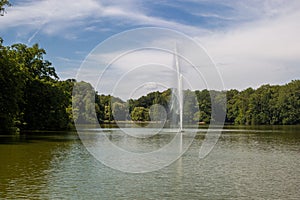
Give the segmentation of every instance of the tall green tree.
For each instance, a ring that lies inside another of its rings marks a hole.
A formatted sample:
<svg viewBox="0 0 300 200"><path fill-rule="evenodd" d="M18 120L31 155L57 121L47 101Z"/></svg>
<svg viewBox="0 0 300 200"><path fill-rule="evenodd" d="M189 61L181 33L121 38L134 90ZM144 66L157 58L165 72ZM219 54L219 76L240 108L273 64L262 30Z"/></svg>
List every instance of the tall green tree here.
<svg viewBox="0 0 300 200"><path fill-rule="evenodd" d="M23 119L26 124L24 128L28 129L39 130L58 130L67 129L69 124L69 117L66 109L67 109L69 102L68 95L67 97L62 89L56 84L52 82L47 82L36 79L27 84L26 92L24 97L26 100L23 112L24 112Z"/></svg>
<svg viewBox="0 0 300 200"><path fill-rule="evenodd" d="M19 110L19 103L23 101L22 95L23 97L24 79L24 75L21 71L18 63L15 58L10 55L10 49L2 44L3 41L0 37L0 86L1 90L0 101L0 129L5 130L9 129L10 127L14 126Z"/></svg>
<svg viewBox="0 0 300 200"><path fill-rule="evenodd" d="M7 129L13 126L17 126L23 129L63 129L67 127L70 121L68 110L70 110L70 91L66 92L58 78L54 68L51 63L42 57L47 53L36 44L31 47L24 44L16 44L6 47L2 45L2 41L1 39L0 48L0 62L1 66L0 71L0 82L1 86L0 105L0 129Z"/></svg>
<svg viewBox="0 0 300 200"><path fill-rule="evenodd" d="M228 93L226 94L227 98L227 102L226 121L227 123L234 124L235 120L237 117L239 113L239 110L237 102L238 98L239 92L238 90L233 89L226 92Z"/></svg>
<svg viewBox="0 0 300 200"><path fill-rule="evenodd" d="M31 47L26 46L28 45L22 44L13 44L10 48L9 46L10 57L11 57L15 58L20 67L20 69L26 76L26 81L37 79L48 81L58 80L58 77L55 71L55 69L49 61L43 58L46 53L46 51L42 48L40 48L38 44L35 44Z"/></svg>
<svg viewBox="0 0 300 200"><path fill-rule="evenodd" d="M280 119L283 125L284 124L300 124L300 80L296 80L289 83L281 88L280 93L279 91L278 103L277 105L281 112L280 113Z"/></svg>
<svg viewBox="0 0 300 200"><path fill-rule="evenodd" d="M247 112L249 108L249 104L250 96L254 93L254 89L252 88L247 88L247 89L243 91L237 96L237 101L236 99L235 103L238 109L238 114L234 121L235 124L239 124L243 125L247 124L247 125L251 124L251 117L252 116L248 115L252 113Z"/></svg>
<svg viewBox="0 0 300 200"><path fill-rule="evenodd" d="M191 90L187 90L184 92L183 107L183 121L187 123L192 123L194 120L194 116L197 111L199 111L199 109L197 107L197 99L194 92L190 91Z"/></svg>
<svg viewBox="0 0 300 200"><path fill-rule="evenodd" d="M67 119L65 118L66 114L66 100L57 85L58 77L54 68L49 61L44 59L46 52L44 49L40 48L38 44L35 44L31 47L24 44L13 44L9 49L9 56L14 59L22 74L24 82L23 89L22 101L19 102L20 109L18 115L18 121L20 121L21 127L27 129L60 129L67 126L64 125ZM61 116L61 121L56 120L55 118ZM64 106L60 109L58 106Z"/></svg>
<svg viewBox="0 0 300 200"><path fill-rule="evenodd" d="M5 7L10 6L11 6L11 3L7 0L0 0L0 16L3 16L5 12Z"/></svg>
<svg viewBox="0 0 300 200"><path fill-rule="evenodd" d="M149 110L148 108L140 107L135 107L133 111L131 113L131 119L134 121L149 121L150 119Z"/></svg>
<svg viewBox="0 0 300 200"><path fill-rule="evenodd" d="M209 91L205 89L206 90L199 91L195 91L195 93L197 100L198 109L196 113L194 113L193 120L196 121L202 122L209 123L211 118L211 97Z"/></svg>
<svg viewBox="0 0 300 200"><path fill-rule="evenodd" d="M78 123L79 124L92 124L97 123L96 119L97 119L95 107L95 95L96 95L95 91L91 85L91 84L82 81L76 83L73 90L73 100L72 98L73 106L73 116L74 122Z"/></svg>

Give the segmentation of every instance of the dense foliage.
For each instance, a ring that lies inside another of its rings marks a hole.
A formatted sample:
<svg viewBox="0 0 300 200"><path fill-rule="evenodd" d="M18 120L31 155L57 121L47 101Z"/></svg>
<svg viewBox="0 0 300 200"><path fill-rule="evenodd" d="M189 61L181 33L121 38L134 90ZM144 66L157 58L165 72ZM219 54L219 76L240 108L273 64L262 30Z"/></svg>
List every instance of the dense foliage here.
<svg viewBox="0 0 300 200"><path fill-rule="evenodd" d="M108 95L99 95L88 82L77 82L73 79L60 81L51 63L42 57L47 53L36 44L30 47L23 44L16 44L9 46L4 46L0 38L0 85L1 89L0 102L0 130L7 130L14 126L22 129L59 130L72 128L74 120L81 123L95 123L95 118L101 123L111 123L115 120L122 121L128 120L139 121L158 121L163 118L170 119L170 103L172 99L171 89L160 92L152 92L137 99L130 99L125 102L118 98ZM264 85L255 90L251 88L242 91L232 90L219 92L206 90L198 91L184 90L183 117L185 123L207 123L223 120L214 113L226 109L225 123L250 125L259 124L300 124L300 80L296 80L282 86ZM78 91L73 89L76 82ZM72 91L73 93L73 103L74 109L72 109Z"/></svg>
<svg viewBox="0 0 300 200"><path fill-rule="evenodd" d="M0 16L4 16L4 15L6 12L5 7L11 6L11 3L7 0L0 0Z"/></svg>
<svg viewBox="0 0 300 200"><path fill-rule="evenodd" d="M237 124L268 124L272 125L279 124L300 124L300 80L296 80L282 86L278 86L264 85L260 87L256 90L249 88L241 92L235 90L231 90L227 92L227 122Z"/></svg>
<svg viewBox="0 0 300 200"><path fill-rule="evenodd" d="M223 91L222 92L205 90L199 91L184 91L183 119L188 123L210 123L211 120L216 121L221 121L222 117L214 113L222 113L222 110L226 109L225 123L229 124L246 125L287 125L300 124L300 80L295 80L283 86L278 86L264 85L256 89L249 88L242 91L235 90ZM114 97L101 95L96 103L99 107L98 118L102 122L113 121L114 116L123 116L116 119L121 120L146 121L150 119L155 121L155 117L151 118L151 108L156 104L163 106L167 113L170 111L171 89L161 92L152 92L135 100L131 99L126 102L122 102L119 98L117 102ZM222 105L226 104L226 108Z"/></svg>
<svg viewBox="0 0 300 200"><path fill-rule="evenodd" d="M11 46L3 46L1 39L0 46L0 84L1 88L0 103L0 129L6 130L14 126L16 126L22 129L45 129L49 130L54 129L66 129L70 127L72 123L71 115L71 107L72 81L58 81L58 77L54 69L49 61L43 59L43 55L47 52L36 44L31 47L29 47L23 44L15 44Z"/></svg>

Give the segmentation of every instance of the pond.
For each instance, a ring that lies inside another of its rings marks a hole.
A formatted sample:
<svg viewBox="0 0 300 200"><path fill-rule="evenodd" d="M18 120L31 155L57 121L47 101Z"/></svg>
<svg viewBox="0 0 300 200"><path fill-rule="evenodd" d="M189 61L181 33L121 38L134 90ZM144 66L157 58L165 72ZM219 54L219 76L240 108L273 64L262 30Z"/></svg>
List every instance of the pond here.
<svg viewBox="0 0 300 200"><path fill-rule="evenodd" d="M182 157L166 167L156 171L145 173L126 173L107 167L92 156L82 143L77 134L73 132L37 132L14 136L0 135L0 199L11 199L147 199L300 199L300 126L267 126L245 127L225 126L217 143L208 156L203 159L199 159L199 149L205 136L205 131L198 131L191 145ZM143 139L142 144L134 142L129 144L133 149L139 145L144 147L143 151L154 146L158 148L166 143L172 133L165 133L164 136L157 135L148 139ZM116 129L107 129L106 134L115 139L115 144L124 144L122 137L116 137Z"/></svg>

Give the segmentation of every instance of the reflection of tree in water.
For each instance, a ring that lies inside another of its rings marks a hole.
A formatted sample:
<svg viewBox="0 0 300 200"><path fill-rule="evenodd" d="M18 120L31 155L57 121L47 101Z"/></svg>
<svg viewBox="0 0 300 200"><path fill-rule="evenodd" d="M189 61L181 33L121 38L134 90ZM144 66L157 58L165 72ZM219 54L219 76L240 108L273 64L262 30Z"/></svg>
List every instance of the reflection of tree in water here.
<svg viewBox="0 0 300 200"><path fill-rule="evenodd" d="M1 144L1 152L0 157L1 161L0 170L0 198L6 198L10 199L42 197L42 195L47 193L48 180L57 167L56 164L62 161L72 146L71 146L74 141L74 135L70 136L71 138L63 133L59 133L59 135L53 135L49 136L49 132L46 136L42 133L36 133L40 135L31 135L35 133L29 133L28 136L20 136L19 138L11 137L6 140L7 144Z"/></svg>

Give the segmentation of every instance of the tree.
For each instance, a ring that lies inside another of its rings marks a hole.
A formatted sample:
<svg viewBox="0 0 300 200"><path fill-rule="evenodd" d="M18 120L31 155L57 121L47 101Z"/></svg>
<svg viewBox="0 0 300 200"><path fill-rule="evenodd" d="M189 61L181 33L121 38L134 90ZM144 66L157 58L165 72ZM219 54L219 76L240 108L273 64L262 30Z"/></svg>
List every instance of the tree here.
<svg viewBox="0 0 300 200"><path fill-rule="evenodd" d="M58 88L63 92L65 97L67 101L65 106L66 114L68 115L68 119L67 128L69 129L74 128L74 123L73 116L72 111L73 113L72 104L72 94L75 83L76 85L76 80L74 79L68 79L64 81L59 81L57 84Z"/></svg>
<svg viewBox="0 0 300 200"><path fill-rule="evenodd" d="M293 81L282 87L279 93L277 108L278 107L280 111L280 119L283 125L284 124L300 124L300 80L296 80L298 81Z"/></svg>
<svg viewBox="0 0 300 200"><path fill-rule="evenodd" d="M14 57L11 57L9 48L2 45L3 40L0 37L0 85L1 89L0 100L0 129L7 130L11 127L14 126L17 115L19 111L19 104L22 100L23 91L24 85L24 76L21 71L19 66Z"/></svg>
<svg viewBox="0 0 300 200"><path fill-rule="evenodd" d="M109 121L113 120L111 105L112 103L112 96L108 95L96 95L96 107L100 108L98 112L96 109L98 121L102 123L102 122L106 121L111 122Z"/></svg>
<svg viewBox="0 0 300 200"><path fill-rule="evenodd" d="M69 101L68 96L65 95L63 90L55 83L42 81L37 79L38 80L31 81L27 86L26 92L24 97L26 101L23 112L23 119L25 123L24 128L28 129L39 130L58 130L67 129L69 124L69 117L66 108L68 107Z"/></svg>
<svg viewBox="0 0 300 200"><path fill-rule="evenodd" d="M116 102L115 101L112 105L112 112L114 120L121 121L127 120L126 119L126 107L124 103Z"/></svg>
<svg viewBox="0 0 300 200"><path fill-rule="evenodd" d="M36 44L34 44L31 48L24 44L15 44L8 48L9 50L9 57L13 58L21 73L23 80L23 87L22 100L18 102L19 107L18 118L21 127L28 129L55 129L53 124L55 123L57 129L65 128L67 123L65 107L59 109L59 106L66 106L66 99L57 84L58 78L54 68L49 61L44 59L43 57L47 52ZM56 121L54 117L61 117L61 121ZM55 101L51 100L55 99Z"/></svg>
<svg viewBox="0 0 300 200"><path fill-rule="evenodd" d="M0 0L0 16L3 16L5 12L5 6L11 6L11 3L7 0Z"/></svg>
<svg viewBox="0 0 300 200"><path fill-rule="evenodd" d="M75 123L82 124L92 124L96 123L95 104L95 96L96 94L92 86L88 83L81 81L82 82L78 82L74 85L73 94L73 100L72 98L73 106L73 118Z"/></svg>
<svg viewBox="0 0 300 200"><path fill-rule="evenodd" d="M183 107L183 121L187 123L192 123L194 121L194 117L195 113L199 110L197 107L197 99L194 92L190 91L191 90L187 90L184 92ZM197 119L196 121L198 121Z"/></svg>
<svg viewBox="0 0 300 200"><path fill-rule="evenodd" d="M235 103L237 107L238 111L238 114L234 121L235 124L246 125L252 124L251 123L251 117L252 116L248 115L252 113L247 112L249 107L249 103L250 97L254 92L254 89L250 88L247 88L247 89L241 92L237 97L237 99Z"/></svg>
<svg viewBox="0 0 300 200"><path fill-rule="evenodd" d="M131 113L131 119L134 121L149 121L150 119L149 113L149 109L142 107L135 107L133 111Z"/></svg>
<svg viewBox="0 0 300 200"><path fill-rule="evenodd" d="M166 110L162 105L158 104L155 104L151 106L149 110L150 119L151 121L155 121L164 122L167 118L167 114Z"/></svg>
<svg viewBox="0 0 300 200"><path fill-rule="evenodd" d="M72 119L71 114L71 91L72 93L73 82L66 81L65 83L60 82L54 68L49 61L44 60L43 56L47 53L36 44L30 47L24 44L15 44L11 46L4 47L2 44L2 40L0 40L0 82L1 86L0 105L0 129L8 129L11 127L16 126L22 129L65 129L69 126Z"/></svg>
<svg viewBox="0 0 300 200"><path fill-rule="evenodd" d="M212 117L205 112L203 111L196 111L198 112L194 113L193 120L197 122L201 122L208 123L210 122L210 117Z"/></svg>
<svg viewBox="0 0 300 200"><path fill-rule="evenodd" d="M248 119L249 117L250 124L271 124L272 115L271 108L272 107L271 103L271 99L275 97L273 89L274 86L266 85L264 85L260 87L249 97L249 104L247 113Z"/></svg>
<svg viewBox="0 0 300 200"><path fill-rule="evenodd" d="M43 56L47 53L44 49L40 48L38 44L35 44L31 47L26 46L28 45L22 44L13 44L10 48L9 46L10 57L13 57L19 65L21 70L26 76L26 81L28 80L41 79L47 81L58 80L58 77L55 71L55 69L52 65L48 60L44 60Z"/></svg>
<svg viewBox="0 0 300 200"><path fill-rule="evenodd" d="M195 94L197 99L198 111L194 114L193 119L194 121L198 121L202 122L209 123L211 118L211 100L210 93L207 89L200 91L195 91Z"/></svg>
<svg viewBox="0 0 300 200"><path fill-rule="evenodd" d="M226 95L227 97L227 101L226 122L232 124L233 124L235 120L235 118L237 118L239 112L238 107L236 101L237 103L238 94L239 96L239 92L240 91L232 89L234 90L229 90Z"/></svg>

